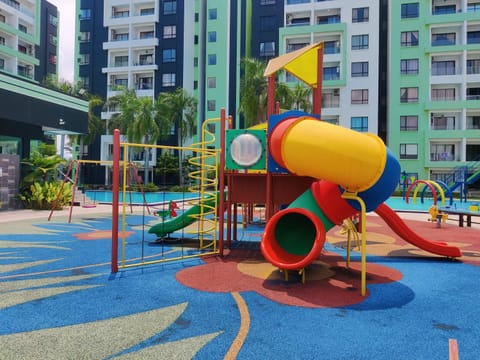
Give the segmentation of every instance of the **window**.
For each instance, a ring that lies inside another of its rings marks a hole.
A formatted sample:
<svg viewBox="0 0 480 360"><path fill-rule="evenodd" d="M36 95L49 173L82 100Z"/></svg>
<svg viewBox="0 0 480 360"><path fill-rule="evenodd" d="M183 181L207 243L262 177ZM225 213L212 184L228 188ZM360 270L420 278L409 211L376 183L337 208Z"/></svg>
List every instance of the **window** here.
<svg viewBox="0 0 480 360"><path fill-rule="evenodd" d="M5 45L5 38L1 36L0 37L0 45Z"/></svg>
<svg viewBox="0 0 480 360"><path fill-rule="evenodd" d="M340 73L338 65L333 67L324 67L323 70L323 80L339 80L340 78Z"/></svg>
<svg viewBox="0 0 480 360"><path fill-rule="evenodd" d="M27 26L26 26L22 24L18 24L18 27L19 31L23 32L24 33L28 33L28 31Z"/></svg>
<svg viewBox="0 0 480 360"><path fill-rule="evenodd" d="M208 16L209 20L216 20L217 18L217 9L215 8L211 9L209 9L208 12Z"/></svg>
<svg viewBox="0 0 480 360"><path fill-rule="evenodd" d="M58 40L57 37L52 34L49 34L49 43L56 46L58 44Z"/></svg>
<svg viewBox="0 0 480 360"><path fill-rule="evenodd" d="M476 12L480 11L480 2L479 3L475 3L469 4L468 3L467 12Z"/></svg>
<svg viewBox="0 0 480 360"><path fill-rule="evenodd" d="M216 56L216 54L209 54L208 57L208 65L216 65L217 61Z"/></svg>
<svg viewBox="0 0 480 360"><path fill-rule="evenodd" d="M480 145L478 144L467 144L466 147L466 161L478 161L478 160L480 157Z"/></svg>
<svg viewBox="0 0 480 360"><path fill-rule="evenodd" d="M129 34L127 33L118 33L113 35L113 41L128 41L129 37Z"/></svg>
<svg viewBox="0 0 480 360"><path fill-rule="evenodd" d="M80 79L81 87L85 89L89 89L90 87L90 78L88 77L80 77Z"/></svg>
<svg viewBox="0 0 480 360"><path fill-rule="evenodd" d="M176 38L176 25L168 25L163 27L163 39L172 39Z"/></svg>
<svg viewBox="0 0 480 360"><path fill-rule="evenodd" d="M171 0L173 1L168 0L164 0L163 5L163 14L165 15L169 15L176 14L176 10L177 4L176 0Z"/></svg>
<svg viewBox="0 0 480 360"><path fill-rule="evenodd" d="M216 88L216 77L209 77L207 80L207 84L208 88Z"/></svg>
<svg viewBox="0 0 480 360"><path fill-rule="evenodd" d="M467 60L467 74L480 74L480 59L470 59L472 60Z"/></svg>
<svg viewBox="0 0 480 360"><path fill-rule="evenodd" d="M138 80L138 90L149 90L153 89L153 77L140 77Z"/></svg>
<svg viewBox="0 0 480 360"><path fill-rule="evenodd" d="M451 60L453 61L432 61L431 69L432 75L455 75L456 71L455 70L455 61Z"/></svg>
<svg viewBox="0 0 480 360"><path fill-rule="evenodd" d="M215 111L216 109L216 101L214 100L208 100L207 103L207 110L210 111Z"/></svg>
<svg viewBox="0 0 480 360"><path fill-rule="evenodd" d="M274 57L275 55L275 42L271 41L273 42L261 42L260 45L260 51L259 53L260 57Z"/></svg>
<svg viewBox="0 0 480 360"><path fill-rule="evenodd" d="M466 128L469 129L480 129L480 116L467 116L467 121ZM1 58L0 60L0 66L1 64Z"/></svg>
<svg viewBox="0 0 480 360"><path fill-rule="evenodd" d="M467 44L480 44L480 31L470 31L468 32L467 33Z"/></svg>
<svg viewBox="0 0 480 360"><path fill-rule="evenodd" d="M456 39L456 34L454 33L443 33L439 34L432 34L432 38L431 45L434 46L442 46L455 45Z"/></svg>
<svg viewBox="0 0 480 360"><path fill-rule="evenodd" d="M352 44L351 46L352 50L368 49L369 47L369 36L368 34L364 34L362 35L352 35Z"/></svg>
<svg viewBox="0 0 480 360"><path fill-rule="evenodd" d="M364 117L351 117L351 129L356 131L363 132L367 132L368 130L368 117L362 116Z"/></svg>
<svg viewBox="0 0 480 360"><path fill-rule="evenodd" d="M49 15L49 23L53 26L58 26L58 17L54 15L50 14Z"/></svg>
<svg viewBox="0 0 480 360"><path fill-rule="evenodd" d="M260 4L261 6L268 5L274 5L276 4L276 0L260 0Z"/></svg>
<svg viewBox="0 0 480 360"><path fill-rule="evenodd" d="M115 56L114 61L114 65L115 67L119 67L128 66L128 61L129 59L127 55L123 56Z"/></svg>
<svg viewBox="0 0 480 360"><path fill-rule="evenodd" d="M5 60L1 58L0 59L0 69L2 69L3 71L5 64Z"/></svg>
<svg viewBox="0 0 480 360"><path fill-rule="evenodd" d="M340 94L339 89L326 89L326 90L322 92L322 107L325 108L338 108L340 103Z"/></svg>
<svg viewBox="0 0 480 360"><path fill-rule="evenodd" d="M433 115L435 116L431 116L430 122L430 126L432 130L454 130L455 128L455 116Z"/></svg>
<svg viewBox="0 0 480 360"><path fill-rule="evenodd" d="M20 45L18 45L18 51L24 54L27 54L27 50L26 46Z"/></svg>
<svg viewBox="0 0 480 360"><path fill-rule="evenodd" d="M130 16L130 14L128 10L121 10L114 8L112 10L112 18L125 18Z"/></svg>
<svg viewBox="0 0 480 360"><path fill-rule="evenodd" d="M369 72L369 63L367 62L353 62L351 65L351 76L354 77L364 77L368 76Z"/></svg>
<svg viewBox="0 0 480 360"><path fill-rule="evenodd" d="M287 25L310 25L310 18L308 17L298 17L291 19L291 20L287 18Z"/></svg>
<svg viewBox="0 0 480 360"><path fill-rule="evenodd" d="M153 55L151 54L143 54L139 56L139 65L149 65L153 64Z"/></svg>
<svg viewBox="0 0 480 360"><path fill-rule="evenodd" d="M364 7L362 8L353 8L352 11L352 22L354 23L367 22L369 21L369 9L368 7Z"/></svg>
<svg viewBox="0 0 480 360"><path fill-rule="evenodd" d="M418 46L418 40L419 36L418 35L418 31L407 31L401 33L401 46L404 47Z"/></svg>
<svg viewBox="0 0 480 360"><path fill-rule="evenodd" d="M162 57L163 63L171 63L176 61L176 49L164 49L162 53Z"/></svg>
<svg viewBox="0 0 480 360"><path fill-rule="evenodd" d="M480 87L470 87L466 89L466 99L469 100L480 100Z"/></svg>
<svg viewBox="0 0 480 360"><path fill-rule="evenodd" d="M431 100L434 101L440 101L455 100L455 88L446 88L442 89L432 89L431 92Z"/></svg>
<svg viewBox="0 0 480 360"><path fill-rule="evenodd" d="M418 144L400 144L400 159L417 159L418 157Z"/></svg>
<svg viewBox="0 0 480 360"><path fill-rule="evenodd" d="M6 22L6 18L5 15L1 14L0 15L0 22L5 23Z"/></svg>
<svg viewBox="0 0 480 360"><path fill-rule="evenodd" d="M340 41L324 41L324 54L336 54L340 53Z"/></svg>
<svg viewBox="0 0 480 360"><path fill-rule="evenodd" d="M287 45L287 53L290 52L297 50L305 46L309 45L309 43L292 43Z"/></svg>
<svg viewBox="0 0 480 360"><path fill-rule="evenodd" d="M401 4L401 17L402 19L413 18L418 18L419 16L419 4L417 3L409 3L405 4Z"/></svg>
<svg viewBox="0 0 480 360"><path fill-rule="evenodd" d="M359 89L355 90L352 90L351 93L351 104L368 104L368 93L369 95L368 89Z"/></svg>
<svg viewBox="0 0 480 360"><path fill-rule="evenodd" d="M419 68L419 63L418 59L402 59L401 62L401 74L404 75L418 74L419 71L418 66Z"/></svg>
<svg viewBox="0 0 480 360"><path fill-rule="evenodd" d="M165 87L175 87L176 75L175 73L164 73L166 74L162 74L162 86Z"/></svg>
<svg viewBox="0 0 480 360"><path fill-rule="evenodd" d="M418 116L416 115L409 115L405 116L400 116L400 131L418 131Z"/></svg>
<svg viewBox="0 0 480 360"><path fill-rule="evenodd" d="M216 31L210 31L212 32L208 32L208 42L216 42L217 36L217 35Z"/></svg>
<svg viewBox="0 0 480 360"><path fill-rule="evenodd" d="M79 65L82 65L89 64L90 56L90 54L80 54L80 57L78 59Z"/></svg>
<svg viewBox="0 0 480 360"><path fill-rule="evenodd" d="M401 88L400 91L400 102L403 103L411 103L418 102L418 88L416 87L407 87L405 88Z"/></svg>
<svg viewBox="0 0 480 360"><path fill-rule="evenodd" d="M154 13L154 8L144 8L140 10L140 16L153 15Z"/></svg>
<svg viewBox="0 0 480 360"><path fill-rule="evenodd" d="M328 24L340 23L340 15L331 15L327 16L321 16L317 17L317 24L321 25Z"/></svg>
<svg viewBox="0 0 480 360"><path fill-rule="evenodd" d="M82 20L87 20L91 19L91 9L80 9L79 15L79 19Z"/></svg>
<svg viewBox="0 0 480 360"><path fill-rule="evenodd" d="M80 36L79 34L78 39L80 42L89 42L90 40L91 35L90 32L80 32Z"/></svg>
<svg viewBox="0 0 480 360"><path fill-rule="evenodd" d="M276 16L261 16L260 19L260 31L272 31L276 29Z"/></svg>
<svg viewBox="0 0 480 360"><path fill-rule="evenodd" d="M455 160L455 146L452 144L431 144L430 147L430 161L451 161Z"/></svg>
<svg viewBox="0 0 480 360"><path fill-rule="evenodd" d="M456 5L454 4L452 5L438 5L434 6L433 11L433 15L453 14L457 13L456 12Z"/></svg>
<svg viewBox="0 0 480 360"><path fill-rule="evenodd" d="M145 31L139 33L140 37L139 35L140 39L145 39L154 38L154 32L153 30L151 31Z"/></svg>
<svg viewBox="0 0 480 360"><path fill-rule="evenodd" d="M128 86L128 79L126 78L116 78L114 81L114 88L118 89L120 87L127 88Z"/></svg>
<svg viewBox="0 0 480 360"><path fill-rule="evenodd" d="M198 57L194 57L193 61L194 67L198 67Z"/></svg>

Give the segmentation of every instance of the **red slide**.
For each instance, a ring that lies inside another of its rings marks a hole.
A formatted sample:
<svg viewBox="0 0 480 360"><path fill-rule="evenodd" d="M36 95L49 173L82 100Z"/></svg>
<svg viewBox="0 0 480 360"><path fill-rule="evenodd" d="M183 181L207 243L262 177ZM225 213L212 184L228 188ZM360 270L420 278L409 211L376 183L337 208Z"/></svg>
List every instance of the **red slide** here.
<svg viewBox="0 0 480 360"><path fill-rule="evenodd" d="M454 246L450 246L446 243L427 240L421 237L409 228L403 220L389 207L382 202L375 211L397 235L401 236L404 240L414 245L423 250L436 254L449 257L461 257L462 254L459 248Z"/></svg>

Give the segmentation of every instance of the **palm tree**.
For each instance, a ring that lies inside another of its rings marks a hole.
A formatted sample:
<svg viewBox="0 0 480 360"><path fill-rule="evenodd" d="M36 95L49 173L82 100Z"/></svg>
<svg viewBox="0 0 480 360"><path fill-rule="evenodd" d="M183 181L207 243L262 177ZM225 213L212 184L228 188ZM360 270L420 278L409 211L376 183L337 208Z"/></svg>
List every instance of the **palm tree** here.
<svg viewBox="0 0 480 360"><path fill-rule="evenodd" d="M190 136L195 134L196 127L197 99L189 95L185 89L181 88L177 88L174 92L167 92L159 94L155 103L156 113L156 120L161 139L167 139L171 132L172 127L175 127L177 134L177 144L182 147L184 141ZM179 174L181 185L183 185L182 154L179 152Z"/></svg>
<svg viewBox="0 0 480 360"><path fill-rule="evenodd" d="M294 95L292 90L290 86L289 86L285 83L281 82L277 82L275 88L275 100L279 102L280 103L280 107L284 109L292 109L294 101Z"/></svg>
<svg viewBox="0 0 480 360"><path fill-rule="evenodd" d="M113 115L110 120L108 126L110 133L117 127L123 135L125 133L128 143L155 144L160 135L160 130L155 119L155 107L152 99L148 97L137 97L135 90L131 89L125 89L122 93L108 99L105 105L109 108L114 107L118 107L119 112ZM148 148L145 148L145 183L148 183L148 167L149 153Z"/></svg>
<svg viewBox="0 0 480 360"><path fill-rule="evenodd" d="M293 97L292 106L297 110L301 110L307 113L311 111L312 107L311 98L312 89L306 86L302 83L298 82L295 86L292 91Z"/></svg>
<svg viewBox="0 0 480 360"><path fill-rule="evenodd" d="M240 82L240 103L239 112L245 117L245 127L247 128L258 123L264 122L266 119L266 105L267 93L268 86L267 79L263 76L266 65L265 63L257 59L249 58L243 58L241 64L244 75Z"/></svg>

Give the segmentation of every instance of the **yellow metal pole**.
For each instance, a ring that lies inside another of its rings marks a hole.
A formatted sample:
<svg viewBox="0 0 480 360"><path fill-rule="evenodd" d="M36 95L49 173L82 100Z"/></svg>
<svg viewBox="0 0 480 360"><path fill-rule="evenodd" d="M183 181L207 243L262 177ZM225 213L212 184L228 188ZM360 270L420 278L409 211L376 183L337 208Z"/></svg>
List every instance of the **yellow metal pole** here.
<svg viewBox="0 0 480 360"><path fill-rule="evenodd" d="M345 192L342 194L342 198L347 199L356 200L360 204L361 210L361 222L362 226L361 245L361 295L365 297L366 291L366 207L364 201L359 197L358 197L356 193L351 193Z"/></svg>

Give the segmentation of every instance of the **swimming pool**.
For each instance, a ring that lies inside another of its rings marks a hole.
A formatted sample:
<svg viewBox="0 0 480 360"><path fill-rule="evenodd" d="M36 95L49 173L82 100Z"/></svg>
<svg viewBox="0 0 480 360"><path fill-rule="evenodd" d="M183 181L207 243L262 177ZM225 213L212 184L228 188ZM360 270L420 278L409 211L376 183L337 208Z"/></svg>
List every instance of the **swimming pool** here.
<svg viewBox="0 0 480 360"><path fill-rule="evenodd" d="M426 198L422 204L421 199L417 198L415 202L410 198L408 203L401 197L391 197L385 201L386 205L397 211L427 212L433 204L433 198ZM449 199L445 199L444 205L440 200L436 202L439 208L451 208L464 211L469 211L469 206L480 203L478 200L463 202L457 201L453 201L451 205Z"/></svg>
<svg viewBox="0 0 480 360"><path fill-rule="evenodd" d="M390 197L385 203L394 210L399 211L428 212L429 208L433 205L433 199L429 198L424 199L423 203L418 197L415 202L410 198L408 203L401 197ZM164 203L168 202L172 200L179 201L188 200L197 198L200 194L193 192L146 192L144 193L146 201L150 205ZM112 204L112 195L111 191L97 190L87 190L84 194L92 201L97 203ZM451 206L448 198L443 206L439 200L437 204L440 208L450 206L451 208L468 211L470 205L479 204L478 200L474 201L464 202L454 201ZM143 196L141 192L126 192L126 202L134 204L143 204L144 202ZM123 202L122 192L119 195L119 201Z"/></svg>
<svg viewBox="0 0 480 360"><path fill-rule="evenodd" d="M178 201L189 200L193 198L197 198L200 194L193 192L146 192L143 194L140 192L133 191L131 192L126 192L126 202L129 204L144 204L144 196L148 204L156 204L165 203L173 200ZM90 200L96 203L108 204L112 204L112 192L103 190L88 190L84 193ZM123 202L123 196L121 191L119 194L119 202Z"/></svg>

